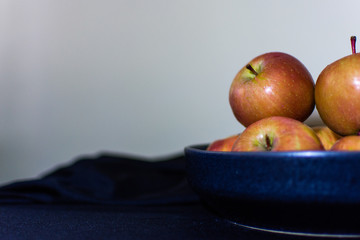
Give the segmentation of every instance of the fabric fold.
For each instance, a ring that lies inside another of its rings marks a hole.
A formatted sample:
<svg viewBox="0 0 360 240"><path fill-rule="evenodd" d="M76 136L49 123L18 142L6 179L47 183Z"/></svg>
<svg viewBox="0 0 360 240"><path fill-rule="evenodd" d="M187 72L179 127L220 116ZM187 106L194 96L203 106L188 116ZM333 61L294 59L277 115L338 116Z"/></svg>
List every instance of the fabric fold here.
<svg viewBox="0 0 360 240"><path fill-rule="evenodd" d="M4 186L0 188L0 203L35 203L78 204L82 203L93 204L134 205L157 205L186 203L197 202L198 198L187 183L185 157L181 153L166 157L155 159L150 159L123 154L115 154L103 153L98 156L79 158L67 166L60 167L40 178L36 179L15 182Z"/></svg>

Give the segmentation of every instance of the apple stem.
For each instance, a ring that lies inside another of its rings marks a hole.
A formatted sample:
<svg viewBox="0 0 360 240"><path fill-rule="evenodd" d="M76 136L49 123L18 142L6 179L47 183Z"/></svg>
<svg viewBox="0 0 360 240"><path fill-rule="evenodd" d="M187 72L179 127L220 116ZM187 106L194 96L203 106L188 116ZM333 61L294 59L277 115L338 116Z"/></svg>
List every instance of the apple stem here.
<svg viewBox="0 0 360 240"><path fill-rule="evenodd" d="M270 137L267 135L265 136L266 146L266 151L271 151L272 148L271 143Z"/></svg>
<svg viewBox="0 0 360 240"><path fill-rule="evenodd" d="M253 67L249 64L248 65L247 63L246 68L252 72L255 76L258 75L258 74Z"/></svg>
<svg viewBox="0 0 360 240"><path fill-rule="evenodd" d="M356 52L356 45L355 47L356 40L356 36L351 36L350 40L351 40L352 55L353 54L357 53Z"/></svg>

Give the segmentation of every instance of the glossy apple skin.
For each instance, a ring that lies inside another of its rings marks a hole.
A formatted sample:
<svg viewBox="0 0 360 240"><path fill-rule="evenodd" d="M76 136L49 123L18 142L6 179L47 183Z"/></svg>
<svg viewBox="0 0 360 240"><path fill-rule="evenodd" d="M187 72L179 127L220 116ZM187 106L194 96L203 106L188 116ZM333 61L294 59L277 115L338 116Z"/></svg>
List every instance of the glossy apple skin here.
<svg viewBox="0 0 360 240"><path fill-rule="evenodd" d="M314 95L314 82L312 76L304 65L297 59L289 54L278 52L271 52L258 56L248 63L259 73L255 76L246 66L241 69L234 78L230 88L229 97L229 103L236 118L243 126L247 127L252 123L264 118L272 116L283 116L295 119L301 121L305 121L313 111L315 106Z"/></svg>
<svg viewBox="0 0 360 240"><path fill-rule="evenodd" d="M315 132L319 138L324 147L325 150L330 150L334 143L342 137L334 132L329 128L326 126L315 126L311 128L315 131Z"/></svg>
<svg viewBox="0 0 360 240"><path fill-rule="evenodd" d="M225 138L216 140L211 143L207 148L208 151L231 151L234 143L235 142L239 135L240 134L236 134Z"/></svg>
<svg viewBox="0 0 360 240"><path fill-rule="evenodd" d="M232 151L291 151L314 150L325 150L320 140L312 128L297 120L285 117L274 116L260 120L250 125L243 131L235 142ZM271 149L265 148L267 136L270 140L271 144Z"/></svg>
<svg viewBox="0 0 360 240"><path fill-rule="evenodd" d="M360 54L353 54L336 61L327 66L320 74L315 85L315 97L316 107L323 122L332 130L340 135L356 135L360 129Z"/></svg>
<svg viewBox="0 0 360 240"><path fill-rule="evenodd" d="M343 137L337 141L336 141L334 145L332 146L331 151L360 151L360 136L354 135L350 136L347 136Z"/></svg>

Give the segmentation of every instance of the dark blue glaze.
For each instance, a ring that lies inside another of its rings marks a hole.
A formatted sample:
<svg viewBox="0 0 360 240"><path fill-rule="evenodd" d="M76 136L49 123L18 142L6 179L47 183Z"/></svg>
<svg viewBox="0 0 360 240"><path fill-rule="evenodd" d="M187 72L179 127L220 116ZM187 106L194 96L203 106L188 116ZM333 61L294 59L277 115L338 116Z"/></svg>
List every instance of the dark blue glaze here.
<svg viewBox="0 0 360 240"><path fill-rule="evenodd" d="M360 152L301 151L291 152L213 152L205 150L207 145L197 145L184 148L187 161L187 170L189 183L209 207L224 216L242 223L271 228L291 230L313 230L314 225L319 226L316 231L360 232ZM349 218L356 217L356 223ZM329 230L329 222L333 225Z"/></svg>

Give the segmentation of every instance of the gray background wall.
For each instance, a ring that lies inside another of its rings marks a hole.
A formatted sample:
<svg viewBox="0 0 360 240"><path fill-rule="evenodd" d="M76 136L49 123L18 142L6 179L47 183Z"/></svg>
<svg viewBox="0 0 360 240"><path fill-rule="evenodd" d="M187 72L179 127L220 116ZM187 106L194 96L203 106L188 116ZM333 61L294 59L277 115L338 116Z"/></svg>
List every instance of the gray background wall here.
<svg viewBox="0 0 360 240"><path fill-rule="evenodd" d="M282 51L294 55L306 65L315 79L326 65L339 58L351 53L349 35L360 35L358 24L360 1L308 0L295 1L181 0L168 1L122 0L70 0L0 0L0 183L4 184L16 180L41 176L45 172L83 155L92 155L107 151L155 157L182 151L183 147L191 144L208 142L243 130L242 126L235 121L228 103L228 92L232 79L243 65L257 55L271 51ZM307 123L312 124L320 123L315 111Z"/></svg>

